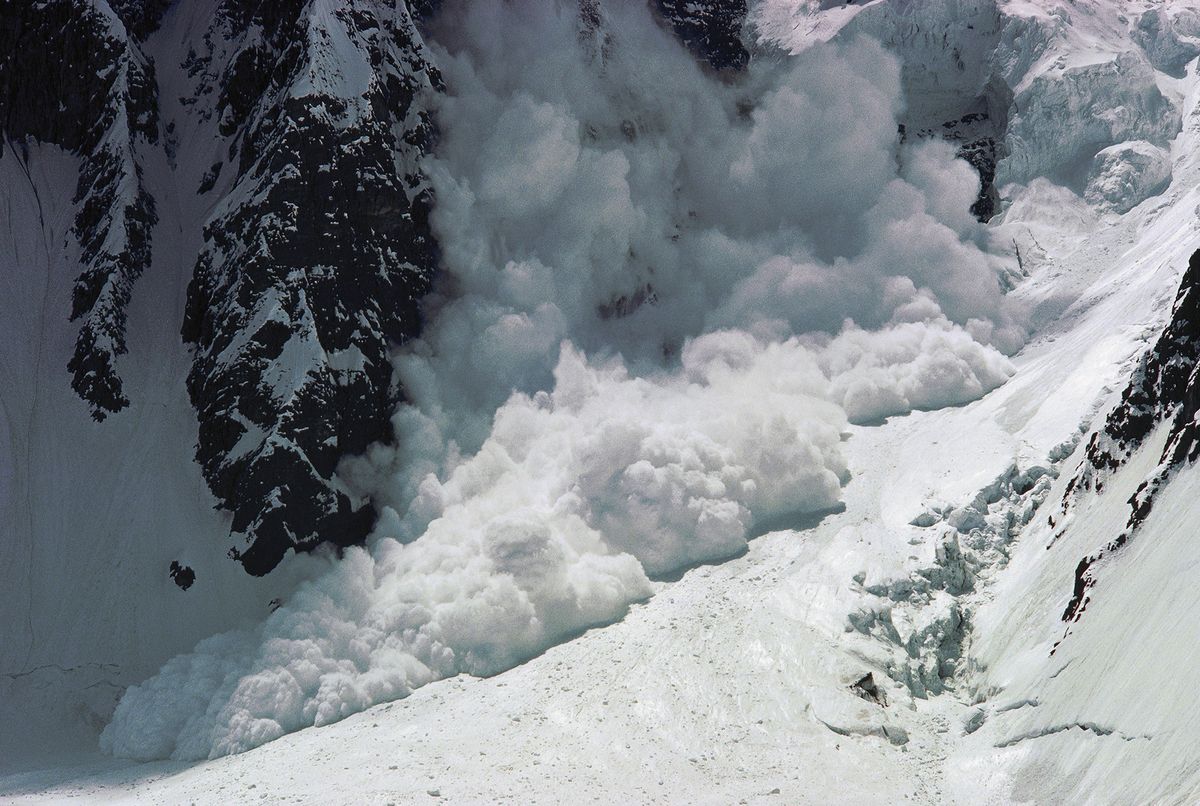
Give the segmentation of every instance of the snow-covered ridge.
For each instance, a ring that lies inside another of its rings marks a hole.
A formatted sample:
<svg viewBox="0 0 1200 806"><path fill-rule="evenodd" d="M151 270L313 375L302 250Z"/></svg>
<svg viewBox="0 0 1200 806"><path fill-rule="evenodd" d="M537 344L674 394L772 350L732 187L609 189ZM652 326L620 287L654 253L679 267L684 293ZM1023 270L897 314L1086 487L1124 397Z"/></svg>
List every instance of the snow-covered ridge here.
<svg viewBox="0 0 1200 806"><path fill-rule="evenodd" d="M214 141L204 147L213 160L200 187L214 196L189 293L182 337L197 348L188 384L201 426L197 458L214 493L233 514L233 530L245 539L230 552L253 574L267 574L291 549L310 549L327 540L343 546L360 542L374 517L334 477L338 460L388 436L388 414L400 398L387 352L419 331L418 302L429 288L437 253L426 223L430 196L416 165L433 135L427 105L439 78L426 59L415 23L404 5L366 4L361 9L314 1L252 8L235 2L219 6L199 40L189 43L188 97L216 96L215 106L186 107Z"/></svg>

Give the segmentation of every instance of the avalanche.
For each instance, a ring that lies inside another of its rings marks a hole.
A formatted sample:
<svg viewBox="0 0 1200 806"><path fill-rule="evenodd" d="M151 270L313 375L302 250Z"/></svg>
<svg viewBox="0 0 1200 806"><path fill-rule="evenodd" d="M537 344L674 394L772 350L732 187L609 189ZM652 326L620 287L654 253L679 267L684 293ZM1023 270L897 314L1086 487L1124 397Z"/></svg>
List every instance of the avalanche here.
<svg viewBox="0 0 1200 806"><path fill-rule="evenodd" d="M132 758L196 758L246 750L306 725L323 725L458 672L496 674L582 629L614 621L654 591L648 578L743 552L754 529L834 508L846 473L839 438L846 422L970 400L1006 381L1012 369L995 347L1019 344L1018 309L1005 304L985 231L967 210L978 191L978 181L948 146L920 142L896 146L900 66L875 44L823 45L791 61L755 69L732 86L713 79L642 8L604 7L583 23L572 5L487 6L447 6L432 26L431 51L447 85L438 150L426 167L437 200L432 221L447 275L422 337L403 349L397 366L410 400L397 415L396 449L380 445L346 474L384 513L366 557L359 553L296 595L253 632L214 637L125 694L100 742L103 749ZM851 138L838 136L861 102L869 105ZM580 40L583 32L607 40L598 52ZM677 102L657 103L667 86Z"/></svg>
<svg viewBox="0 0 1200 806"><path fill-rule="evenodd" d="M212 635L124 693L101 743L121 757L210 761L141 765L108 758L61 759L0 777L5 798L223 802L261 797L326 803L593 799L605 802L1192 802L1200 791L1187 672L1194 655L1189 517L1197 471L1169 446L1187 429L1192 377L1139 392L1158 366L1191 367L1192 302L1179 281L1199 245L1200 3L989 0L850 3L751 1L742 33L750 61L733 71L704 68L640 5L448 4L428 26L426 45L445 92L435 106L440 140L420 166L436 198L430 223L444 272L425 301L426 327L391 357L406 396L390 421L396 437L338 465L342 494L371 501L380 514L366 547L311 561L305 583L279 578L281 605L263 620ZM1150 423L1133 443L1095 438L1122 415ZM1154 501L1127 542L1121 536L1150 482ZM1069 607L1086 575L1086 607Z"/></svg>

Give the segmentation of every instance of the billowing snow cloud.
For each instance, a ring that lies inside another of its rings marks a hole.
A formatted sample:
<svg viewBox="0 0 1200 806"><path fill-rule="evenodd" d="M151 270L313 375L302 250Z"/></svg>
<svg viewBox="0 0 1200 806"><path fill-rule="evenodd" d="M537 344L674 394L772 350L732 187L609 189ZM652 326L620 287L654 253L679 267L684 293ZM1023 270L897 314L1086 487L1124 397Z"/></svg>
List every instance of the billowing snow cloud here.
<svg viewBox="0 0 1200 806"><path fill-rule="evenodd" d="M501 671L583 628L611 621L654 591L651 576L739 553L756 526L836 506L847 473L839 448L845 424L968 401L1004 382L1013 370L1001 352L1017 348L1022 334L1005 304L984 230L967 213L979 187L971 169L943 145L898 145L899 65L872 41L817 47L791 59L761 58L733 84L706 75L641 4L610 4L599 29L582 26L574 3L451 3L434 30L435 57L446 78L438 156L424 166L438 197L433 223L443 250L444 278L429 304L426 334L395 358L410 401L394 416L398 447L380 446L344 465L343 477L382 512L371 547L350 553L255 629L211 638L126 694L102 740L109 751L139 758L195 758L244 750L306 725L328 723L447 675Z"/></svg>

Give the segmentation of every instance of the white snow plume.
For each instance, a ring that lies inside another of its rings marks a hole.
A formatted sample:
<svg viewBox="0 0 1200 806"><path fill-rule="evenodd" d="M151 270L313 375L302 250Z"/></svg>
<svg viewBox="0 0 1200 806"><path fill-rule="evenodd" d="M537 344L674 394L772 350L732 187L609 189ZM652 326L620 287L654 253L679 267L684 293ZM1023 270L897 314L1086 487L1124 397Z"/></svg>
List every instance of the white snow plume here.
<svg viewBox="0 0 1200 806"><path fill-rule="evenodd" d="M933 409L966 403L1003 384L1012 374L1011 363L995 350L981 349L968 332L943 319L934 321L899 323L875 333L849 326L819 354L820 365L831 379L831 398L843 407L850 422L869 423L894 414L910 412L914 409Z"/></svg>
<svg viewBox="0 0 1200 806"><path fill-rule="evenodd" d="M816 47L793 59L764 58L736 83L708 76L639 3L603 5L599 26L582 24L575 3L451 3L434 29L434 55L447 80L438 156L424 166L438 197L433 223L444 253L444 284L429 301L427 333L396 358L410 402L396 414L397 444L344 463L343 478L373 499L382 516L370 548L353 551L254 630L212 638L126 694L101 741L110 752L140 758L213 756L248 749L301 726L327 723L454 673L488 674L504 669L585 628L615 619L654 590L648 576L740 553L756 527L836 506L846 471L839 445L845 423L967 401L1003 382L1012 370L1001 352L1017 348L1022 334L1001 292L985 231L967 214L978 180L947 146L898 144L899 64L872 41Z"/></svg>

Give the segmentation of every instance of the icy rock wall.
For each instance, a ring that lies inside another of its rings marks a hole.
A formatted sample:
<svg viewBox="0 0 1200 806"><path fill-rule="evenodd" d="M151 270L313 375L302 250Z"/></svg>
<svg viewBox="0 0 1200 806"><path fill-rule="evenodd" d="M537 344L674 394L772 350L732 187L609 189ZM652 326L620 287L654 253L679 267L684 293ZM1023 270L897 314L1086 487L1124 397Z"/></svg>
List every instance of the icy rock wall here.
<svg viewBox="0 0 1200 806"><path fill-rule="evenodd" d="M763 0L752 7L749 18L763 48L782 47L795 53L825 39L871 35L902 55L907 105L902 119L907 137L941 137L959 145L960 155L979 171L983 190L974 212L985 220L1000 209L999 192L1005 185L1047 176L1083 196L1089 177L1107 169L1092 162L1102 150L1129 141L1144 141L1164 149L1181 129L1181 115L1175 103L1159 85L1164 72L1175 76L1197 52L1195 11L1170 4L1128 17L1097 1L1070 3L1057 0L1036 5L1005 0L935 0L919 3L872 3L848 6ZM1097 203L1106 210L1132 206L1161 187L1145 188L1139 180L1129 201L1096 194ZM1111 153L1101 160L1111 165Z"/></svg>
<svg viewBox="0 0 1200 806"><path fill-rule="evenodd" d="M1026 182L1038 176L1047 176L1080 190L1098 151L1129 140L1147 141L1161 148L1179 132L1182 122L1179 110L1157 87L1156 73L1143 54L1128 51L1096 64L1070 66L1059 62L1027 83L1012 99L1016 110L1010 120L1006 139L1008 155L998 166L998 182Z"/></svg>

